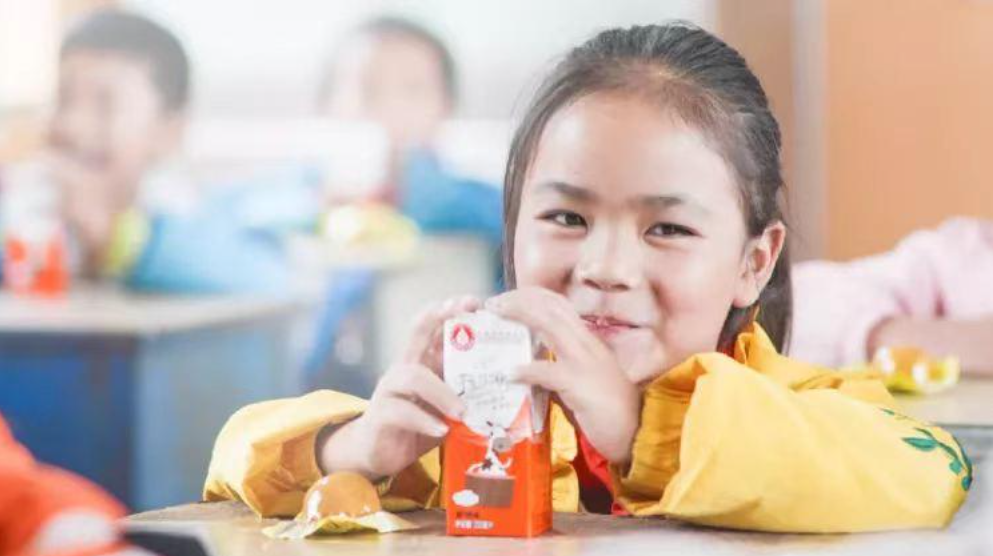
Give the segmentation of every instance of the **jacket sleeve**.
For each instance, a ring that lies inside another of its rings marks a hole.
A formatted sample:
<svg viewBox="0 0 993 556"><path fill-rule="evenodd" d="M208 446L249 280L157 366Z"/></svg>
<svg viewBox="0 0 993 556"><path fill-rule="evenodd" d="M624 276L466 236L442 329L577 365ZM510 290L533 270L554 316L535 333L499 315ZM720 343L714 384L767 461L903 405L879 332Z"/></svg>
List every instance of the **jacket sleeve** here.
<svg viewBox="0 0 993 556"><path fill-rule="evenodd" d="M324 426L343 423L360 415L368 404L364 399L324 389L300 397L267 401L246 406L234 414L223 427L216 440L203 491L204 501L241 500L261 516L295 516L301 508L304 495L311 484L321 477L315 453L316 436ZM436 503L439 471L438 450L433 450L400 473L377 484L385 510L396 511L423 507Z"/></svg>
<svg viewBox="0 0 993 556"><path fill-rule="evenodd" d="M862 364L873 355L867 352L871 333L879 324L892 317L935 318L969 318L993 312L993 292L987 286L993 274L993 223L971 218L953 218L934 229L917 231L904 239L891 251L873 256L846 262L810 261L795 265L792 273L794 306L790 354L805 360L834 367Z"/></svg>
<svg viewBox="0 0 993 556"><path fill-rule="evenodd" d="M740 337L734 358L719 354L697 355L654 381L646 390L641 425L634 443L632 464L623 469L613 469L618 499L635 515L662 515L703 525L780 532L845 532L945 526L964 500L972 478L971 462L949 433L892 411L889 395L872 376L825 371L779 356L760 330Z"/></svg>

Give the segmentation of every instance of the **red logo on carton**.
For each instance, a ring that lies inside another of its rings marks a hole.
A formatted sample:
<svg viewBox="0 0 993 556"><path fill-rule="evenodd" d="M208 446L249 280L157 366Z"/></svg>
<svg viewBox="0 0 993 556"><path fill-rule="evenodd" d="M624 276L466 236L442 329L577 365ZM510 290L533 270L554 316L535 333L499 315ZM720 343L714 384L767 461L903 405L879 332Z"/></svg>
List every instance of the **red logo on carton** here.
<svg viewBox="0 0 993 556"><path fill-rule="evenodd" d="M460 351L467 351L471 349L475 342L475 333L469 325L465 324L456 324L453 328L450 334L450 342L453 347Z"/></svg>

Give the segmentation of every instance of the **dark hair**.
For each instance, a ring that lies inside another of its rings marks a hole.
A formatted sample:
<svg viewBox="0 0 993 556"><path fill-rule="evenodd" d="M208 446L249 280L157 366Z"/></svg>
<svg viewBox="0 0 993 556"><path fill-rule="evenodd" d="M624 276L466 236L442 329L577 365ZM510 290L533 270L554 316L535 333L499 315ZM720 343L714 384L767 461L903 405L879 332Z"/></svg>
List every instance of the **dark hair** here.
<svg viewBox="0 0 993 556"><path fill-rule="evenodd" d="M685 122L701 130L733 169L740 191L740 199L748 234L756 238L771 224L785 221L780 205L784 184L780 160L781 138L779 126L771 112L763 88L738 52L711 34L686 22L605 30L567 54L541 84L514 135L505 174L505 280L510 287L515 287L514 240L523 184L547 121L558 111L581 98L597 92L619 92L633 94L655 102ZM730 308L716 348L727 349L759 308L758 320L781 351L790 330L792 307L789 254L785 245L769 281L753 307Z"/></svg>
<svg viewBox="0 0 993 556"><path fill-rule="evenodd" d="M455 105L458 98L458 80L456 64L453 56L444 42L434 33L427 28L409 19L395 16L381 16L365 22L356 29L356 35L363 36L381 37L386 36L398 36L411 39L422 43L434 51L441 65L444 89L451 105ZM332 63L327 63L324 71L325 75L321 84L318 97L320 102L324 102L331 92L333 84L331 73Z"/></svg>
<svg viewBox="0 0 993 556"><path fill-rule="evenodd" d="M117 9L101 9L90 13L70 29L62 43L59 56L63 58L74 51L85 50L107 51L122 54L148 63L153 83L159 94L164 108L174 111L182 110L187 106L190 94L190 71L188 58L180 41L166 28L142 16Z"/></svg>

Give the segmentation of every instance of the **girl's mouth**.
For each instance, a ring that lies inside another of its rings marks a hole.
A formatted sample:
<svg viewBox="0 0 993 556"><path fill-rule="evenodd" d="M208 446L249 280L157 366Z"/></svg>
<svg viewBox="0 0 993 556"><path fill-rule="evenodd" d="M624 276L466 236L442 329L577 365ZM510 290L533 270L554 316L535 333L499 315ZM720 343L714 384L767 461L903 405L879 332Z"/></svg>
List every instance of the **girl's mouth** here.
<svg viewBox="0 0 993 556"><path fill-rule="evenodd" d="M625 320L610 316L602 315L594 315L582 315L582 318L590 330L602 339L608 339L625 332L642 328L640 325Z"/></svg>

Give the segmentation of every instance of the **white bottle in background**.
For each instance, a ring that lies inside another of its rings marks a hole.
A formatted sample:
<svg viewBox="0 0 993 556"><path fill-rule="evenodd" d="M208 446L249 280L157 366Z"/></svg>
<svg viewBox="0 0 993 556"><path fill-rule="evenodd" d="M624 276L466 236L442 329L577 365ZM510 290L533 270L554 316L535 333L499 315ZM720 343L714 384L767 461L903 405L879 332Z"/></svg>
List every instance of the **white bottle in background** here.
<svg viewBox="0 0 993 556"><path fill-rule="evenodd" d="M65 289L67 275L74 266L70 253L64 224L61 219L59 190L41 162L33 161L6 167L0 177L0 239L3 244L3 264L4 284L14 290L39 293L58 293Z"/></svg>

